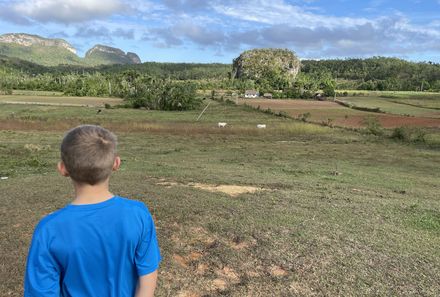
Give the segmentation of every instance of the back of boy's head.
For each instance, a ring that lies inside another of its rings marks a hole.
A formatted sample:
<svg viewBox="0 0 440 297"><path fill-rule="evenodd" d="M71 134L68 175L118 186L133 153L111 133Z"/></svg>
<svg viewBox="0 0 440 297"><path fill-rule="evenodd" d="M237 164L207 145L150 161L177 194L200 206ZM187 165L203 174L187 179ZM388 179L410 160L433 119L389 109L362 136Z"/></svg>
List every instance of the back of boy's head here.
<svg viewBox="0 0 440 297"><path fill-rule="evenodd" d="M93 125L82 125L68 131L61 144L61 158L70 177L76 182L85 184L94 185L104 181L109 177L112 171L114 162L116 155L117 139L115 135L109 131L101 127Z"/></svg>

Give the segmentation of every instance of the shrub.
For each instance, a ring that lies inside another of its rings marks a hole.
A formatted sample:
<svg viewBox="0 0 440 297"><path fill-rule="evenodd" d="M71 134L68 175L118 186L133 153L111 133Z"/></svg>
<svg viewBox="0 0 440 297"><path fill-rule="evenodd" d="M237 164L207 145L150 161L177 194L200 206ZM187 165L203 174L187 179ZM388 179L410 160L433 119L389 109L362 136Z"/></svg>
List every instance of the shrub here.
<svg viewBox="0 0 440 297"><path fill-rule="evenodd" d="M391 138L406 142L423 143L427 142L426 141L426 133L427 132L422 129L418 128L404 127L398 127L393 130L393 131L391 135Z"/></svg>
<svg viewBox="0 0 440 297"><path fill-rule="evenodd" d="M277 114L277 116L287 118L289 118L289 116L286 112L282 111L279 111Z"/></svg>
<svg viewBox="0 0 440 297"><path fill-rule="evenodd" d="M197 108L203 102L200 98L196 96L196 87L194 83L180 82L173 82L169 80L158 80L156 81L147 81L139 85L135 94L129 97L128 100L134 108L144 108L154 110L189 110Z"/></svg>
<svg viewBox="0 0 440 297"><path fill-rule="evenodd" d="M426 141L426 131L420 128L416 128L414 131L414 136L413 141L423 143L427 142Z"/></svg>
<svg viewBox="0 0 440 297"><path fill-rule="evenodd" d="M391 138L404 141L404 140L408 140L410 137L407 132L407 131L408 130L403 127L398 127L394 129L391 135Z"/></svg>
<svg viewBox="0 0 440 297"><path fill-rule="evenodd" d="M3 88L5 89L0 89L0 95L11 95L13 94L13 90L10 88Z"/></svg>
<svg viewBox="0 0 440 297"><path fill-rule="evenodd" d="M307 122L307 121L311 116L310 112L309 112L302 114L298 115L298 117L301 121L306 122Z"/></svg>
<svg viewBox="0 0 440 297"><path fill-rule="evenodd" d="M228 98L228 100L227 98L224 102L228 105L235 105L236 104L235 101L232 100Z"/></svg>
<svg viewBox="0 0 440 297"><path fill-rule="evenodd" d="M382 136L384 133L383 127L382 126L376 117L367 117L363 122L366 127L365 128L368 133L378 136Z"/></svg>

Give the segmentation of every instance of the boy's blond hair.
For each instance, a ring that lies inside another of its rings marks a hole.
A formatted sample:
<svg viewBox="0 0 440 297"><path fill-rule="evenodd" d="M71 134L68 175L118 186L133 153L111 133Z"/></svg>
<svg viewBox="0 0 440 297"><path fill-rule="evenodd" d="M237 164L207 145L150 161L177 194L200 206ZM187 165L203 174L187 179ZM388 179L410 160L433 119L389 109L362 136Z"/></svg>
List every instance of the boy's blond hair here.
<svg viewBox="0 0 440 297"><path fill-rule="evenodd" d="M61 144L61 158L71 178L76 182L85 184L94 185L104 181L109 177L112 171L116 155L117 139L115 135L109 131L101 127L93 125L81 125L67 132Z"/></svg>

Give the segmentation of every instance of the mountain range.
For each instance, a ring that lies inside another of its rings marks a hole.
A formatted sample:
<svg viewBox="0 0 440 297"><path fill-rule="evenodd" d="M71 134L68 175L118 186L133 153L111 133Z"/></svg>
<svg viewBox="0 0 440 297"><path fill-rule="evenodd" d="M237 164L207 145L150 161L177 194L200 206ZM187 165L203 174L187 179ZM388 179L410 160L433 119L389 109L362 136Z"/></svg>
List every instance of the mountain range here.
<svg viewBox="0 0 440 297"><path fill-rule="evenodd" d="M116 64L140 64L141 60L137 54L130 52L126 53L120 49L104 45L97 44L87 51L84 58L78 56L75 48L65 40L61 39L55 39L45 38L40 36L23 33L9 33L0 35L0 55L17 58L27 61L46 66L70 65L87 66L107 65Z"/></svg>

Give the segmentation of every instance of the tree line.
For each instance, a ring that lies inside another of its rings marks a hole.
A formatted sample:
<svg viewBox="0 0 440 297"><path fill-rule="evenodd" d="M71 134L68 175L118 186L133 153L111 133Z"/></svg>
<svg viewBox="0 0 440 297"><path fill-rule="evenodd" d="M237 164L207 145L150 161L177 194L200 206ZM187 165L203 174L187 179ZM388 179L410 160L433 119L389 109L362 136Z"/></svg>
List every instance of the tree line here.
<svg viewBox="0 0 440 297"><path fill-rule="evenodd" d="M316 73L329 72L333 78L337 81L337 89L344 89L372 90L385 91L440 91L440 64L431 62L411 62L395 58L374 57L367 59L325 60L316 61L312 60L302 61L302 71L305 73Z"/></svg>
<svg viewBox="0 0 440 297"><path fill-rule="evenodd" d="M249 89L256 89L262 93L271 92L274 98L312 98L318 91L332 97L336 89L415 91L440 91L440 64L432 63L415 63L393 58L384 58L378 57L366 59L330 60L314 61L310 60L302 61L302 69L294 81L287 81L275 72L257 79L233 79L231 75L232 65L221 64L161 63L149 62L137 65L120 65L93 67L83 67L62 65L55 67L47 67L9 57L0 56L0 93L11 93L13 89L55 91L74 96L105 96L126 98L127 106L142 107L152 109L181 110L196 108L201 102L196 94L196 90L209 90L218 89L233 90L242 93Z"/></svg>

